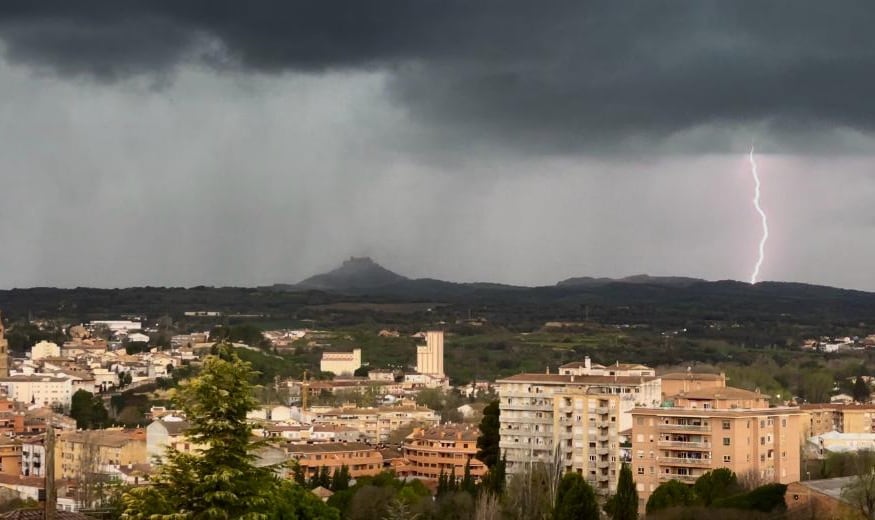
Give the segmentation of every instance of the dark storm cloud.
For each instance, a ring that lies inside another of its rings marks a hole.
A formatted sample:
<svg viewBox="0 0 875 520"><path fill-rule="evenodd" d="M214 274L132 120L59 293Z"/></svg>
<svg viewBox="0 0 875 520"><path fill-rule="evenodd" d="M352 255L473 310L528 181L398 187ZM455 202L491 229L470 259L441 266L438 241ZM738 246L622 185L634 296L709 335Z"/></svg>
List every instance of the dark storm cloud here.
<svg viewBox="0 0 875 520"><path fill-rule="evenodd" d="M624 139L659 139L696 128L762 125L798 146L812 134L840 127L870 132L875 126L875 51L875 6L870 2L708 2L629 2L427 1L270 2L168 1L36 2L0 2L0 34L10 60L50 68L61 73L111 79L136 74L165 74L181 63L201 62L224 69L275 73L289 71L319 72L331 69L388 70L390 93L417 117L461 142L481 134L510 143L549 147L606 147Z"/></svg>

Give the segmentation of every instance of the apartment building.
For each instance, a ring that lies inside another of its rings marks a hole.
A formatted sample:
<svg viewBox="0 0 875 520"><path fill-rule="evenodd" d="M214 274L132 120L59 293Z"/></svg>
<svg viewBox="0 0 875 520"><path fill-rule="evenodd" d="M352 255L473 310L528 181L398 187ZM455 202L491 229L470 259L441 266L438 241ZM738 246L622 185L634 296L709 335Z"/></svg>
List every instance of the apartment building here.
<svg viewBox="0 0 875 520"><path fill-rule="evenodd" d="M314 425L329 425L349 427L358 431L368 442L383 442L388 440L390 434L394 431L414 423L423 426L437 425L440 420L439 414L429 408L415 405L404 405L400 406L392 406L365 408L350 406L335 408L314 407L307 411L306 418Z"/></svg>
<svg viewBox="0 0 875 520"><path fill-rule="evenodd" d="M403 455L409 462L403 470L405 475L434 479L438 479L442 472L447 475L454 474L458 478L462 478L467 464L471 474L476 480L480 480L485 474L487 469L484 463L476 458L479 430L476 426L447 424L425 428L416 428L404 441L402 451Z"/></svg>
<svg viewBox="0 0 875 520"><path fill-rule="evenodd" d="M382 455L373 447L363 443L351 442L337 442L335 443L296 444L288 444L281 446L289 458L299 464L308 478L317 475L322 467L327 467L330 473L332 473L346 464L353 478L376 475L382 471L383 463Z"/></svg>
<svg viewBox="0 0 875 520"><path fill-rule="evenodd" d="M45 472L44 465L46 460L45 443L45 434L20 437L21 443L21 469L20 474L25 477L41 477L45 476Z"/></svg>
<svg viewBox="0 0 875 520"><path fill-rule="evenodd" d="M752 473L763 480L785 483L799 481L802 413L798 408L768 408L768 397L758 393L729 387L687 392L686 397L676 396L671 402L672 406L657 408L639 408L632 411L633 420L631 453L633 474L641 500L645 501L658 485L672 479L691 484L704 473L719 468L727 468L738 474Z"/></svg>
<svg viewBox="0 0 875 520"><path fill-rule="evenodd" d="M545 392L549 394L561 388L589 388L599 393L615 395L619 397L620 403L619 427L621 431L632 427L630 411L635 407L658 406L662 401L661 379L653 376L641 376L554 374L543 374L520 374L496 381L500 396L503 388L508 391L519 395L518 399L525 399L529 397L536 397ZM502 404L506 404L506 400L502 400Z"/></svg>
<svg viewBox="0 0 875 520"><path fill-rule="evenodd" d="M623 428L623 416L628 415L629 424L632 416L623 410L627 405L630 412L635 403L651 405L660 395L659 380L652 377L584 376L553 374L521 374L497 381L500 400L500 448L507 458L507 470L509 474L524 472L532 462L559 463L567 471L578 471L600 493L614 492L621 461L619 433Z"/></svg>
<svg viewBox="0 0 875 520"><path fill-rule="evenodd" d="M110 468L131 464L144 464L149 462L146 449L146 431L142 429L130 430L112 429L60 433L56 441L55 450L55 474L57 478L76 478L87 473L106 473Z"/></svg>
<svg viewBox="0 0 875 520"><path fill-rule="evenodd" d="M56 406L70 407L73 390L72 380L67 377L57 377L46 375L15 375L7 377L0 377L0 391L5 392L9 399L20 402L48 406Z"/></svg>
<svg viewBox="0 0 875 520"><path fill-rule="evenodd" d="M804 436L808 438L834 431L841 433L875 433L875 405L869 404L834 404L822 403L801 405L801 409L805 415L803 424Z"/></svg>

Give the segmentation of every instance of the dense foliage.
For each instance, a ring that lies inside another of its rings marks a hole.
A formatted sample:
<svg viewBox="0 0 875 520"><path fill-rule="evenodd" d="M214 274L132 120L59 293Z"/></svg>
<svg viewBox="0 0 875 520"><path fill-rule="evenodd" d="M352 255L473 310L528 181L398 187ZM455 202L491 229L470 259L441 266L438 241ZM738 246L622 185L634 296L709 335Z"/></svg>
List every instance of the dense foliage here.
<svg viewBox="0 0 875 520"><path fill-rule="evenodd" d="M109 426L109 416L102 399L83 389L79 389L73 395L71 399L70 416L76 420L77 429L94 429L103 428Z"/></svg>

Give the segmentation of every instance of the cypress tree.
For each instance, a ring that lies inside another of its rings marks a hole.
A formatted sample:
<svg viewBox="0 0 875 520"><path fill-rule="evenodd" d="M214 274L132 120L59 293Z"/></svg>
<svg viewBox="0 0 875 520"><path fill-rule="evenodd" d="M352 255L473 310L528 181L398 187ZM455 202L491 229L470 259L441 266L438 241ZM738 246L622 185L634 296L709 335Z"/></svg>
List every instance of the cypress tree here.
<svg viewBox="0 0 875 520"><path fill-rule="evenodd" d="M611 500L613 509L610 514L612 520L638 520L638 496L632 474L630 465L624 463L621 468L616 493Z"/></svg>

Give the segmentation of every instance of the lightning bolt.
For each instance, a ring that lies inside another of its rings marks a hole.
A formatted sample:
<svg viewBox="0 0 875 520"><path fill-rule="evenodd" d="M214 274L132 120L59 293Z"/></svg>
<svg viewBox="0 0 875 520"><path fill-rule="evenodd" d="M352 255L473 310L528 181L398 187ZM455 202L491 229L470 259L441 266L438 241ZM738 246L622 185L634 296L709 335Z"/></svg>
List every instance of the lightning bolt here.
<svg viewBox="0 0 875 520"><path fill-rule="evenodd" d="M766 214L760 204L760 191L761 185L757 170L757 166L754 154L754 148L752 145L749 156L749 160L751 167L751 173L755 183L755 188L753 202L755 208L761 219L762 225L762 236L759 243L758 252L758 258L753 270L750 283L755 284L759 275L760 270L765 258L765 248L769 235L768 222Z"/></svg>

